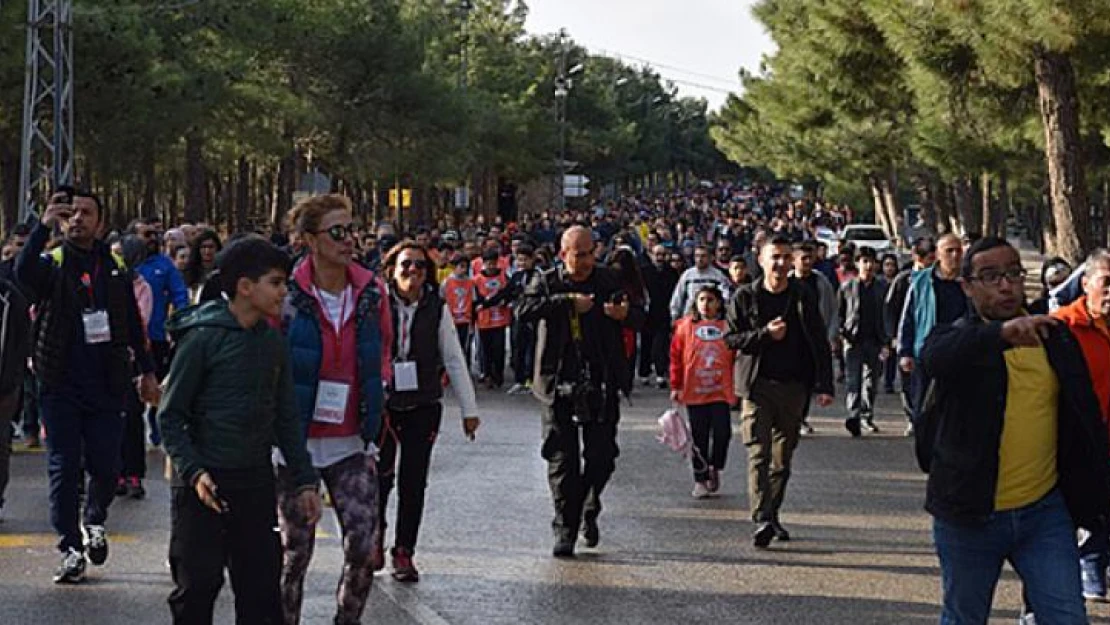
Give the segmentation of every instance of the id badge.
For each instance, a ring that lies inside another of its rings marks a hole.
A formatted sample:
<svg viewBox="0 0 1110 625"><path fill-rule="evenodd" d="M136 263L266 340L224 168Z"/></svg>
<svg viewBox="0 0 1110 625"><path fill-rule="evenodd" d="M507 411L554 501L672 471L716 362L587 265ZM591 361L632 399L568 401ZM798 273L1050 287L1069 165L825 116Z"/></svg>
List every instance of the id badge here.
<svg viewBox="0 0 1110 625"><path fill-rule="evenodd" d="M343 423L346 413L350 389L350 385L346 383L320 380L318 387L313 418L314 422L338 425Z"/></svg>
<svg viewBox="0 0 1110 625"><path fill-rule="evenodd" d="M415 361L400 361L393 363L393 370L394 390L399 392L410 391L416 391L418 388L417 370Z"/></svg>
<svg viewBox="0 0 1110 625"><path fill-rule="evenodd" d="M111 333L109 323L109 319L107 311L99 310L101 311L92 311L83 313L83 324L86 344L99 344L106 343L111 341Z"/></svg>

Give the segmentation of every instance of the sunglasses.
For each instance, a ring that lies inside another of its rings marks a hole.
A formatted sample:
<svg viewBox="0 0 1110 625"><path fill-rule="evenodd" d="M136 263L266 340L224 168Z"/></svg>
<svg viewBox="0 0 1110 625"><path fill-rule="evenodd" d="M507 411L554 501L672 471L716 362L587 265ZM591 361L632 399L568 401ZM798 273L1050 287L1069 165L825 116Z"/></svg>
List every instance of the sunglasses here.
<svg viewBox="0 0 1110 625"><path fill-rule="evenodd" d="M428 266L428 261L424 260L418 260L406 259L398 263L400 267L404 270L414 269L419 270L426 270Z"/></svg>
<svg viewBox="0 0 1110 625"><path fill-rule="evenodd" d="M357 231L355 224L350 224L346 225L335 225L325 230L315 231L311 234L320 234L325 232L335 241L340 242L345 241L348 236L353 237Z"/></svg>

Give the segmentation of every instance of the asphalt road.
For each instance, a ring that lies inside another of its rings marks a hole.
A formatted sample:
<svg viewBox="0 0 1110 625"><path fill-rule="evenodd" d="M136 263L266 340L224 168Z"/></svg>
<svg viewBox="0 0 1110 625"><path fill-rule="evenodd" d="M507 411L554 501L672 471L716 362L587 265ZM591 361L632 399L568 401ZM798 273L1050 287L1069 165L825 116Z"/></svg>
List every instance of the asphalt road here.
<svg viewBox="0 0 1110 625"><path fill-rule="evenodd" d="M551 508L539 446L540 424L533 398L480 392L484 423L476 443L464 441L454 406L448 406L443 434L435 452L425 521L416 560L423 576L419 585L400 585L383 573L377 578L364 622L427 625L457 624L774 623L896 624L937 622L940 577L930 537L930 520L921 508L925 482L914 463L893 396L881 397L880 433L853 441L843 429L840 403L812 418L817 434L802 440L783 516L795 539L761 552L750 546L744 447L735 439L720 498L693 501L689 467L654 440L655 420L668 401L663 391L637 389L632 407L624 406L617 471L605 496L600 548L581 551L573 562L551 558ZM169 527L167 483L157 474L148 480L149 499L114 503L109 526L112 553L106 567L91 569L86 585L56 588L49 579L57 561L47 515L44 454L24 451L13 458L13 478L0 534L0 624L150 625L170 622L165 599L172 586L165 561ZM337 527L329 510L308 580L304 624L329 624L341 556ZM1016 623L1020 601L1017 580L1008 569L996 595L993 623ZM230 593L225 586L215 622L233 623ZM1110 623L1110 608L1089 605L1093 623ZM156 451L150 465L161 467Z"/></svg>

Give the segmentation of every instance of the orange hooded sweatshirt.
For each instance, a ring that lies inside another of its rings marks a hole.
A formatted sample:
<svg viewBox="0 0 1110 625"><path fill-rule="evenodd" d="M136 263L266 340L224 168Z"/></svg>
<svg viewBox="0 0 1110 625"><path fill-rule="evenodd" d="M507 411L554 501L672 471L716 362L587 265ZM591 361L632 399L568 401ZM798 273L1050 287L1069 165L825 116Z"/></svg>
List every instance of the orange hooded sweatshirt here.
<svg viewBox="0 0 1110 625"><path fill-rule="evenodd" d="M732 405L736 403L732 372L735 354L725 345L724 336L728 328L725 320L695 320L691 315L681 319L676 325L670 348L670 378L671 388L679 392L679 402L685 405L701 405L722 402Z"/></svg>

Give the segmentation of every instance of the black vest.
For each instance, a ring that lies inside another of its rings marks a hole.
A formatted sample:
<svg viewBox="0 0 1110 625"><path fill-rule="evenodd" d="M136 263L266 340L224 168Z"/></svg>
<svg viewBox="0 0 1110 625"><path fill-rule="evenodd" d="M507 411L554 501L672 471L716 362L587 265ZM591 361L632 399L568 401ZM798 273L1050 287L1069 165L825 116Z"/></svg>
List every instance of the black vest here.
<svg viewBox="0 0 1110 625"><path fill-rule="evenodd" d="M442 377L443 365L439 342L439 327L443 313L444 303L434 287L426 284L412 322L410 347L407 359L416 363L418 384L417 391L396 392L390 389L386 404L390 412L402 412L433 405L441 400L443 393ZM390 297L394 333L392 349L394 362L400 359L399 347L401 331L401 317L391 284Z"/></svg>
<svg viewBox="0 0 1110 625"><path fill-rule="evenodd" d="M74 276L71 252L63 255L58 278L54 281L51 294L37 303L37 316L32 328L34 368L42 383L49 387L59 387L63 385L67 371L67 359L74 328L82 323L83 302L81 295L84 288ZM131 272L117 264L116 260L102 247L98 246L107 275L107 310L111 335L108 377L110 393L123 395L131 384L130 341L128 326L128 290L133 288Z"/></svg>

